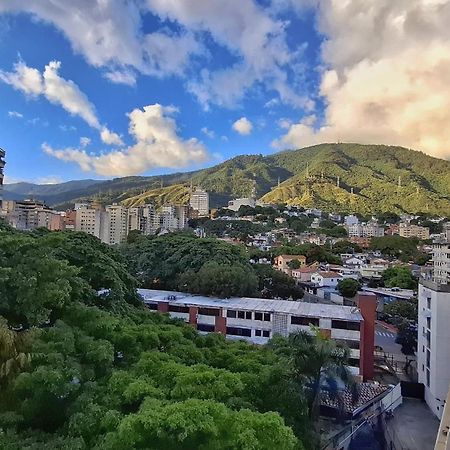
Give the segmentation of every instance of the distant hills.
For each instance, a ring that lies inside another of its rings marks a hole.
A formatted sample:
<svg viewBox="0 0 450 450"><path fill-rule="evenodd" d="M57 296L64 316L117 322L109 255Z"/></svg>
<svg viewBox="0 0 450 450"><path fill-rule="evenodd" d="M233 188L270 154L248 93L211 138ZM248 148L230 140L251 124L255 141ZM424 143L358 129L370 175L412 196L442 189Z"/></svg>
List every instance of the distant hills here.
<svg viewBox="0 0 450 450"><path fill-rule="evenodd" d="M282 152L267 156L257 155L238 156L213 167L192 172L148 177L125 177L106 181L84 180L44 186L25 183L5 186L5 198L17 195L38 197L53 205L68 206L76 200L93 198L108 203L116 201L131 205L136 205L151 201L159 205L166 203L184 203L188 201L190 185L199 186L211 192L211 206L224 206L231 197L249 196L253 192L266 203L284 203L309 207L316 206L330 211L355 212L366 214L384 211L437 214L450 216L450 162L432 157L406 148L390 146L340 143L336 144L322 144L302 149Z"/></svg>

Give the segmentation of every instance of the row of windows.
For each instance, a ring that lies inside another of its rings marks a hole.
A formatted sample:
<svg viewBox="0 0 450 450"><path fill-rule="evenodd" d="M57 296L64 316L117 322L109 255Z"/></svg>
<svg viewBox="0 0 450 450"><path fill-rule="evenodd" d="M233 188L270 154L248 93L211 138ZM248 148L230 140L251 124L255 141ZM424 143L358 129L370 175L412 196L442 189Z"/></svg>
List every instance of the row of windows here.
<svg viewBox="0 0 450 450"><path fill-rule="evenodd" d="M247 328L233 327L227 327L226 332L230 335L246 337L251 337L251 332L252 330ZM258 337L262 337L269 338L270 336L270 331L268 330L264 330L256 329L255 332L255 336ZM196 328L200 329L199 327Z"/></svg>
<svg viewBox="0 0 450 450"><path fill-rule="evenodd" d="M252 320L254 313L254 320L265 321L271 321L270 313L255 312L249 311L245 311L227 310L227 318L235 318ZM295 325L314 326L319 326L319 318L298 316L291 316L291 324ZM360 330L360 326L359 322L344 321L338 320L332 320L332 328L339 329L359 331ZM212 308L198 308L198 315L219 316L220 314L220 309ZM173 305L169 305L169 312L189 313L189 306ZM156 310L158 305L155 303L148 303L147 305L149 309Z"/></svg>
<svg viewBox="0 0 450 450"><path fill-rule="evenodd" d="M253 312L251 311L245 311L227 310L227 317L230 318L236 318L241 319L252 320L253 316ZM255 312L254 315L254 320L265 321L269 321L271 320L270 313Z"/></svg>

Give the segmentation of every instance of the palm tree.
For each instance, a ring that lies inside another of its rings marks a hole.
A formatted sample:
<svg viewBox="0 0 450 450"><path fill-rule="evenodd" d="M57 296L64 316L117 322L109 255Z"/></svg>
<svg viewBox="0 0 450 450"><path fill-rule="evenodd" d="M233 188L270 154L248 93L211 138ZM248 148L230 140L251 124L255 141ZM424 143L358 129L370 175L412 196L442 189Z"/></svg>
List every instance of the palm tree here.
<svg viewBox="0 0 450 450"><path fill-rule="evenodd" d="M319 416L322 393L326 391L333 398L339 399L339 394L346 389L355 385L353 377L348 368L349 351L348 347L332 339L324 334L317 328L313 328L313 334L303 331L290 335L288 339L289 357L294 378L298 383L305 387L308 395L310 418L315 421Z"/></svg>
<svg viewBox="0 0 450 450"><path fill-rule="evenodd" d="M6 321L0 317L0 386L4 386L19 372L31 361L31 354L22 352L20 350L24 343L24 337L22 333L18 333L8 328Z"/></svg>

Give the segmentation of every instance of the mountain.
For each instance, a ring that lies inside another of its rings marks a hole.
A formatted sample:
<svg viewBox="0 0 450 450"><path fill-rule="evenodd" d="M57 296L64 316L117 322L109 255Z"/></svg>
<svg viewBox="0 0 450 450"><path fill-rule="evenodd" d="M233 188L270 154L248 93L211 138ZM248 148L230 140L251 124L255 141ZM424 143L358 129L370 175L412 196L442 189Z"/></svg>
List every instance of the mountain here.
<svg viewBox="0 0 450 450"><path fill-rule="evenodd" d="M93 183L86 187L62 192L59 185L46 185L53 204L65 206L77 199L95 198L106 203L116 201L131 205L143 204L147 201L154 201L159 205L167 202L182 203L187 202L190 185L199 186L211 192L211 206L224 206L231 197L250 196L253 192L266 203L285 203L307 207L316 206L330 211L355 212L366 214L385 211L436 214L450 216L450 162L432 157L420 152L400 147L377 145L365 145L349 143L323 144L301 149L282 152L267 156L257 155L239 156L212 167L192 172L149 177L128 177ZM53 186L59 193L50 193Z"/></svg>
<svg viewBox="0 0 450 450"><path fill-rule="evenodd" d="M104 182L101 180L85 179L87 180L75 180L62 183L52 184L35 184L26 182L22 182L7 184L4 185L3 196L6 200L17 200L27 198L33 198L46 201L51 204L56 203L67 194L71 198L79 192L83 193L89 187L94 186Z"/></svg>

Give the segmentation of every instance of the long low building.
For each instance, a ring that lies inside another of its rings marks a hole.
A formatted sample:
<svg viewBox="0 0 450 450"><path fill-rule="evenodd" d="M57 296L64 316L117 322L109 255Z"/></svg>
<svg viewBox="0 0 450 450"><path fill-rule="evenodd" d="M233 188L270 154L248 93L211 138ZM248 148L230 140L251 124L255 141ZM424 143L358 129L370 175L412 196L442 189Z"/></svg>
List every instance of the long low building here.
<svg viewBox="0 0 450 450"><path fill-rule="evenodd" d="M230 338L243 339L258 344L265 344L275 334L286 336L300 330L309 331L313 325L333 339L346 343L350 349L350 367L353 373L361 375L364 380L371 379L373 375L374 331L376 300L375 295L362 293L358 297L358 307L351 307L336 305L255 298L236 298L224 299L201 296L178 292L143 289L137 289L147 307L152 310L168 314L172 317L181 319L195 327L199 332L218 332Z"/></svg>

